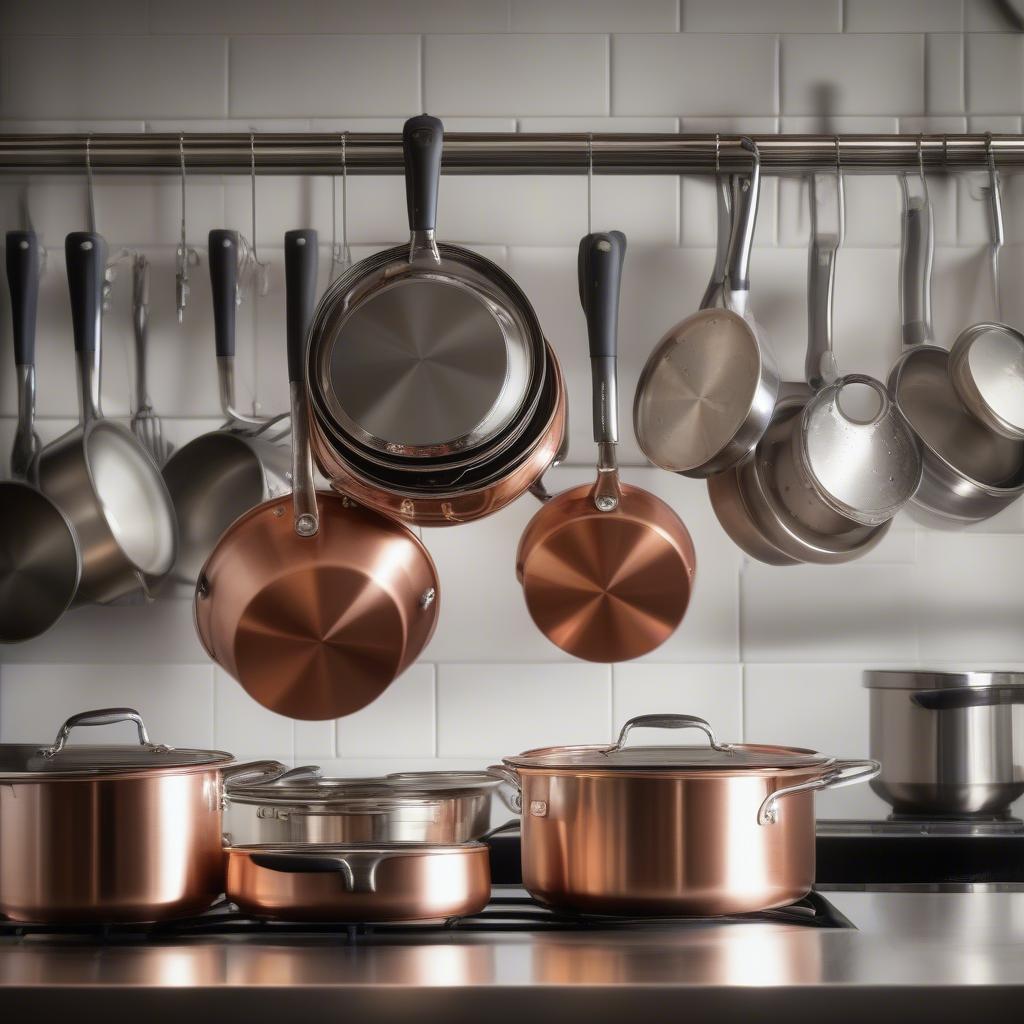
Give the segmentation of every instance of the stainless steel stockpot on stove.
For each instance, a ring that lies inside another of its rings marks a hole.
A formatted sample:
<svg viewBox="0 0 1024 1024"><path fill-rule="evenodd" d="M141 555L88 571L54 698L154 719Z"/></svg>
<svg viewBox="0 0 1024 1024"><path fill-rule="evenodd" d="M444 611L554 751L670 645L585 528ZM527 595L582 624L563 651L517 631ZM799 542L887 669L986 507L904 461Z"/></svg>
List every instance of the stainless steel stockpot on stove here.
<svg viewBox="0 0 1024 1024"><path fill-rule="evenodd" d="M1011 804L1024 794L1024 672L988 672L865 671L864 686L870 690L870 755L882 763L881 773L870 784L899 814L938 816L997 816L1007 813Z"/></svg>
<svg viewBox="0 0 1024 1024"><path fill-rule="evenodd" d="M245 780L228 790L225 828L232 845L273 844L334 844L407 842L437 844L459 844L480 838L489 830L494 790L502 791L502 781L484 772L409 772L380 777L343 779L321 777L317 767L299 767L269 782Z"/></svg>

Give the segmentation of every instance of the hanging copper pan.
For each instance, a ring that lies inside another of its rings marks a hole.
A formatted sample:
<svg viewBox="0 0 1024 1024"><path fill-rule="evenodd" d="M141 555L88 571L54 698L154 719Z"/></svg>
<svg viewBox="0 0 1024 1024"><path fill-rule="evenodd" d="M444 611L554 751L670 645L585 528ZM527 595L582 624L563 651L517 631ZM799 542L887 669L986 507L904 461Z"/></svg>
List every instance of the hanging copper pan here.
<svg viewBox="0 0 1024 1024"><path fill-rule="evenodd" d="M205 650L261 704L288 717L311 720L329 719L352 713L374 700L420 653L433 633L438 611L436 570L427 551L412 533L394 520L360 507L340 495L314 491L308 439L307 407L302 381L303 349L314 302L317 258L316 231L289 231L285 237L288 359L293 429L293 502L272 499L245 513L225 532L200 573L195 600L196 627Z"/></svg>
<svg viewBox="0 0 1024 1024"><path fill-rule="evenodd" d="M518 548L517 572L532 619L554 644L576 657L599 662L617 662L638 657L661 645L679 625L688 605L695 575L695 552L686 527L667 504L642 489L620 483L616 461L617 424L615 371L619 285L627 239L619 232L589 234L581 241L579 257L580 296L587 319L594 387L594 432L599 450L597 482L570 489L545 504L529 523Z"/></svg>

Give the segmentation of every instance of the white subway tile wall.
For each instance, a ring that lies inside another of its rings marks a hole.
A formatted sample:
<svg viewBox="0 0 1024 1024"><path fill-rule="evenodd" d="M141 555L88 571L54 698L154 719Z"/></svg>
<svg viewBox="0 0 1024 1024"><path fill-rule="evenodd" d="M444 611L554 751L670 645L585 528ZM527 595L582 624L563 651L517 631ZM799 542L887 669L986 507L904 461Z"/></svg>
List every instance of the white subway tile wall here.
<svg viewBox="0 0 1024 1024"><path fill-rule="evenodd" d="M208 660L196 640L188 592L167 586L153 604L77 609L37 641L0 650L0 740L47 740L67 714L89 707L126 703L142 710L155 738L361 774L408 768L479 766L528 746L610 740L626 717L658 710L706 716L723 738L797 743L856 758L868 752L867 698L859 683L862 668L885 665L1018 663L1024 659L1020 566L1024 557L1024 503L966 532L933 531L902 515L883 544L861 563L842 567L768 568L744 558L716 524L704 485L647 467L630 428L629 401L648 352L669 327L695 308L710 270L715 229L712 183L692 177L596 177L592 224L629 235L621 309L621 453L625 477L667 499L689 525L697 547L698 583L686 621L668 644L639 662L611 667L573 662L533 628L513 572L517 540L537 505L529 496L480 524L424 533L444 585L438 631L421 660L370 707L339 722L293 722L265 711ZM421 0L179 0L174 5L114 0L0 0L0 131L338 131L354 131L397 131L405 117L428 108L456 132L1020 132L1024 99L1024 40L1008 6L991 0ZM583 481L592 473L589 367L575 281L576 243L589 220L584 176L445 177L441 188L439 236L473 245L506 268L528 293L565 370L572 405L570 459L546 481L553 491ZM143 250L152 262L150 390L169 437L179 444L219 423L204 238L213 226L250 232L250 184L245 178L188 177L188 237L201 255L183 325L173 309L174 253L181 211L176 178L98 178L97 223L112 247ZM838 263L835 330L840 365L884 377L898 350L899 189L894 178L849 175L847 179L847 238ZM242 404L274 413L286 405L282 233L302 225L321 231L321 286L327 282L333 203L329 178L258 178L258 244L271 269L269 294L247 297L238 316L238 385ZM62 248L64 233L86 225L85 181L63 176L0 184L0 214L6 231L29 214L49 253L38 312L39 430L45 442L73 424L76 396ZM765 179L752 268L754 310L771 338L787 378L801 375L806 327L807 188L798 180ZM995 314L981 176L935 177L929 182L936 210L935 327L944 345L969 323ZM400 177L352 177L348 184L348 228L356 259L404 239L406 206ZM132 406L129 275L122 268L105 321L104 402L108 413L127 418ZM1006 174L1002 316L1024 323L1024 179ZM0 451L9 450L15 407L7 291L0 288ZM825 815L881 814L885 808L864 786L821 797Z"/></svg>

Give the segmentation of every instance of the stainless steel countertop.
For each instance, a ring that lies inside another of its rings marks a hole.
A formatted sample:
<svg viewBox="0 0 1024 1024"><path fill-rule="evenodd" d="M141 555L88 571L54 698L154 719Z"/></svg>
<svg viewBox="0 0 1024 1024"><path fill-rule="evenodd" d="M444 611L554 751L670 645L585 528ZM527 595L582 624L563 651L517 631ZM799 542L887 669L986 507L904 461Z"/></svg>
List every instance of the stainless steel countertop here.
<svg viewBox="0 0 1024 1024"><path fill-rule="evenodd" d="M946 1021L986 1014L986 1022L1024 1015L1024 891L827 891L826 897L857 926L857 930L830 930L769 922L672 924L598 931L380 933L348 945L323 936L270 938L262 936L175 938L143 945L36 936L0 939L0 1006L11 1024L30 1012L36 1021L74 1013L77 1019L132 1020L149 1024L186 1018L279 1022L312 1012L345 1021L471 1021L482 1024L528 1015L529 1024L545 1020L637 1021L758 1020L857 1020Z"/></svg>

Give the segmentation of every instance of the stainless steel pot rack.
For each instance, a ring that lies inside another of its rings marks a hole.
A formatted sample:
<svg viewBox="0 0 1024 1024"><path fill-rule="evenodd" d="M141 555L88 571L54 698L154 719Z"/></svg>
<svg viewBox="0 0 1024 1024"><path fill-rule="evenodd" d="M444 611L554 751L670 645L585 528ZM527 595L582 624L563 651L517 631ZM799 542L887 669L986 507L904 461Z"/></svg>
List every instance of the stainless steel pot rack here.
<svg viewBox="0 0 1024 1024"><path fill-rule="evenodd" d="M0 134L0 174L19 175L84 173L87 145L94 174L180 174L183 153L190 174L249 174L254 161L256 173L264 175L340 174L343 134L348 174L398 174L403 170L400 134L342 133L241 133L33 134ZM456 174L586 174L592 152L594 174L705 174L743 170L750 163L737 135L693 134L525 134L452 134L446 136L443 169ZM934 172L986 169L990 157L999 168L1024 167L1024 135L763 135L753 136L760 150L762 174L783 175L835 168L838 153L844 172L885 174L918 169Z"/></svg>

